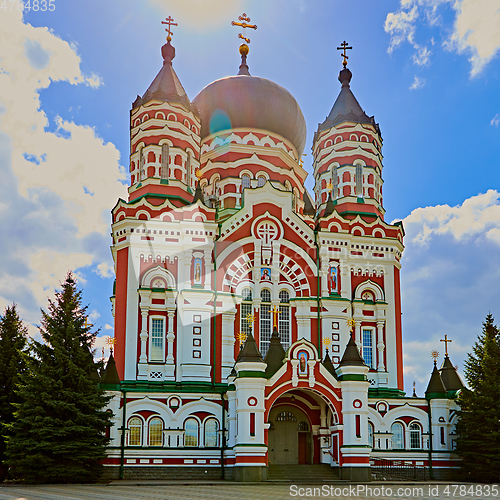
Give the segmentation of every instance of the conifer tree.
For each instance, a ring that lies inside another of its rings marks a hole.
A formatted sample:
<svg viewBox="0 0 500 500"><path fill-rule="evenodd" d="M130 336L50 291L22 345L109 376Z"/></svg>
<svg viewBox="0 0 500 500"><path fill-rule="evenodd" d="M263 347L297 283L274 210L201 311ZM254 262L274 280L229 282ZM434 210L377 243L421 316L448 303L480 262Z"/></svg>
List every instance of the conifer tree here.
<svg viewBox="0 0 500 500"><path fill-rule="evenodd" d="M6 454L11 476L30 482L88 482L98 479L102 469L100 462L105 456L105 450L108 440L105 436L106 426L110 424L104 408L108 400L98 385L98 376L91 349L96 333L92 333L86 323L86 307L81 306L81 291L77 290L73 276L69 273L54 301L49 300L48 312L42 311L41 333L44 343L33 341L32 346L33 355L28 358L28 370L20 376L19 395L22 400L15 413L16 418L10 429L11 435L8 439Z"/></svg>
<svg viewBox="0 0 500 500"><path fill-rule="evenodd" d="M463 471L470 480L485 482L494 482L500 480L500 330L495 326L493 316L488 314L483 325L483 329L465 363L465 375L470 388L462 390L458 398L458 402L460 406L459 419L457 423L457 452L461 455Z"/></svg>
<svg viewBox="0 0 500 500"><path fill-rule="evenodd" d="M5 439L3 436L7 431L6 425L12 423L14 419L15 403L19 403L20 399L15 390L20 375L25 369L24 351L27 349L27 328L22 322L18 314L15 303L5 309L4 315L0 317L0 482L6 478L7 468L3 464L5 456Z"/></svg>

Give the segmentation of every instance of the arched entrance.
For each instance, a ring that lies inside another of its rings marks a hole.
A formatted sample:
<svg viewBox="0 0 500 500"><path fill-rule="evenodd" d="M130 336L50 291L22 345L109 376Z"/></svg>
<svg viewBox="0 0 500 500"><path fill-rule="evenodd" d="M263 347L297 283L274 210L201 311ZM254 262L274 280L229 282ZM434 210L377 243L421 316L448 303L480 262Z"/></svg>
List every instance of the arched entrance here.
<svg viewBox="0 0 500 500"><path fill-rule="evenodd" d="M312 463L312 451L311 426L308 418L304 412L298 408L293 406L284 406L280 405L273 409L270 414L269 421L270 425L268 436L269 462L272 464L308 464Z"/></svg>

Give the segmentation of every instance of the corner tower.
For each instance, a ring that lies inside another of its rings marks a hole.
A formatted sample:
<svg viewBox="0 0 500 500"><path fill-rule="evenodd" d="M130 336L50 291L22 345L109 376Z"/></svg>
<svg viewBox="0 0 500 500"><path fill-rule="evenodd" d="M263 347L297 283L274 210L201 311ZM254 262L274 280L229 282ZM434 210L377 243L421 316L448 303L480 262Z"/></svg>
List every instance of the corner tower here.
<svg viewBox="0 0 500 500"><path fill-rule="evenodd" d="M314 161L315 197L320 213L325 210L330 192L335 209L343 215L367 214L383 218L385 212L382 203L382 139L379 126L375 121L374 116L370 117L364 112L350 88L352 72L345 66L340 72L338 78L341 84L341 90L329 114L323 123L319 124L315 134L312 148Z"/></svg>

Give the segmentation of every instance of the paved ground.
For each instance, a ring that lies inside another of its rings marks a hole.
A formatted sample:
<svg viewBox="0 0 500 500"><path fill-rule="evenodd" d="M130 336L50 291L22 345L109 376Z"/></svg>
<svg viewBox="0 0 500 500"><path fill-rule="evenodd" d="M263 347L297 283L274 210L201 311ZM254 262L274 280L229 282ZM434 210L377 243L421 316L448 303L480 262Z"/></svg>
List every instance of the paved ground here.
<svg viewBox="0 0 500 500"><path fill-rule="evenodd" d="M328 483L320 485L300 485L260 483L244 484L240 483L214 482L207 483L191 482L158 481L139 484L130 480L101 485L45 485L23 486L0 486L0 500L182 500L286 500L295 499L306 500L318 498L329 499L379 500L400 499L409 500L500 499L498 491L489 485L453 485L446 483L371 483L367 485L344 483Z"/></svg>

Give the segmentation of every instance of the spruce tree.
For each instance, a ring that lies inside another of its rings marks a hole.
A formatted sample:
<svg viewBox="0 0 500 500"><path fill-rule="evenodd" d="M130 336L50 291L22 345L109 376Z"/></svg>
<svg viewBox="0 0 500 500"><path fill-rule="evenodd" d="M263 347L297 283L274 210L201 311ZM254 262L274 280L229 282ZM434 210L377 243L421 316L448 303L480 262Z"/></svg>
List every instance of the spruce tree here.
<svg viewBox="0 0 500 500"><path fill-rule="evenodd" d="M7 441L7 463L12 477L30 482L88 482L96 480L102 471L101 461L105 456L105 448L108 442L104 434L110 419L104 409L108 399L98 385L97 367L94 362L91 350L96 333L92 333L86 323L86 307L81 306L81 291L77 290L73 276L69 273L54 301L49 300L48 313L42 311L41 333L44 343L33 341L32 346L33 355L29 357L27 371L21 375L18 391L22 401L17 407L14 423L10 427L11 436Z"/></svg>
<svg viewBox="0 0 500 500"><path fill-rule="evenodd" d="M485 482L497 482L500 478L500 331L495 325L493 316L489 313L483 325L483 329L465 363L465 375L470 388L462 390L457 401L460 406L459 417L457 424L457 451L462 459L462 465L464 472L470 480Z"/></svg>
<svg viewBox="0 0 500 500"><path fill-rule="evenodd" d="M15 303L5 309L4 315L0 317L0 482L6 479L7 473L7 467L3 465L5 457L5 439L3 435L8 432L7 425L12 423L14 419L15 403L19 403L20 399L15 390L20 375L25 369L24 352L27 346L27 328L20 320Z"/></svg>

